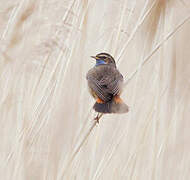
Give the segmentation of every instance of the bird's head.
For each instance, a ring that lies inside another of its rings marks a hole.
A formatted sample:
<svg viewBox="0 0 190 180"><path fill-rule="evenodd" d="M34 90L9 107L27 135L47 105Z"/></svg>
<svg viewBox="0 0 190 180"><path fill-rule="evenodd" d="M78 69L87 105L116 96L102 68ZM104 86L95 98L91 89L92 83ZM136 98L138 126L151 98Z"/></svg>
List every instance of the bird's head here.
<svg viewBox="0 0 190 180"><path fill-rule="evenodd" d="M96 66L104 64L107 64L112 65L116 67L116 64L114 59L110 54L106 53L100 53L95 56L90 56L95 59L96 59Z"/></svg>

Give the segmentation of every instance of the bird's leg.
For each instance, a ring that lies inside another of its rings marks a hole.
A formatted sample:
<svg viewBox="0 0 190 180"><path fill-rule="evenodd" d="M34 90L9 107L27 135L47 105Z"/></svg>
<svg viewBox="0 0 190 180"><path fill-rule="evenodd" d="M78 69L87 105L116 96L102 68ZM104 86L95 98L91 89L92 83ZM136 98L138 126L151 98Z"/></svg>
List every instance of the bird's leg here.
<svg viewBox="0 0 190 180"><path fill-rule="evenodd" d="M96 122L97 123L99 124L99 119L102 117L103 113L98 113L96 117L94 119Z"/></svg>
<svg viewBox="0 0 190 180"><path fill-rule="evenodd" d="M99 112L96 117L94 119L96 122L97 123L99 124Z"/></svg>

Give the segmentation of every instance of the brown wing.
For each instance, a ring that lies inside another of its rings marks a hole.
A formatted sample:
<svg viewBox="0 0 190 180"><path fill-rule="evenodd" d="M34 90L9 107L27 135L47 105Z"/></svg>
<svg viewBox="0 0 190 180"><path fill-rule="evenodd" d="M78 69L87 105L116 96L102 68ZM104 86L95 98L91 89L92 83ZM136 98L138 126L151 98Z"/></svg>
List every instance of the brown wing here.
<svg viewBox="0 0 190 180"><path fill-rule="evenodd" d="M95 67L90 70L87 74L87 78L89 87L95 92L98 97L104 101L109 101L111 100L113 96L120 94L122 87L123 81L123 77L119 71L114 67L112 66L103 65L101 66Z"/></svg>

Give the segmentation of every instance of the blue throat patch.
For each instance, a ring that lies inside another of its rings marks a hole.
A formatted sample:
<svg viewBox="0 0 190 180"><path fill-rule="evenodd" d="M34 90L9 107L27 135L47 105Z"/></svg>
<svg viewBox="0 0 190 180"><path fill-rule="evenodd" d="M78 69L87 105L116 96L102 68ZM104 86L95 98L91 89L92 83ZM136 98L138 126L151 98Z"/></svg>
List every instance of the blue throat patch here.
<svg viewBox="0 0 190 180"><path fill-rule="evenodd" d="M106 64L106 62L100 59L97 60L96 58L96 65L94 66L103 65L101 64Z"/></svg>

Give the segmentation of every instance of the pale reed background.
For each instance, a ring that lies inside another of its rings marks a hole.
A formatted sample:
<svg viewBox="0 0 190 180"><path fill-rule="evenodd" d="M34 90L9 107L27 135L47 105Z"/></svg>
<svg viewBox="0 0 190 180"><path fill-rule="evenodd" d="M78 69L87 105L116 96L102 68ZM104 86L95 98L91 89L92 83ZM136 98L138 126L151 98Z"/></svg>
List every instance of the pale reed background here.
<svg viewBox="0 0 190 180"><path fill-rule="evenodd" d="M190 24L190 0L184 0L35 0L0 0L0 180L122 180L190 180L190 175ZM117 61L118 67L124 76L126 84L122 97L130 107L130 113L122 115L104 115L101 119L99 125L93 126L93 118L96 114L92 110L93 101L88 92L85 76L86 72L95 64L89 56L101 52L110 52Z"/></svg>

